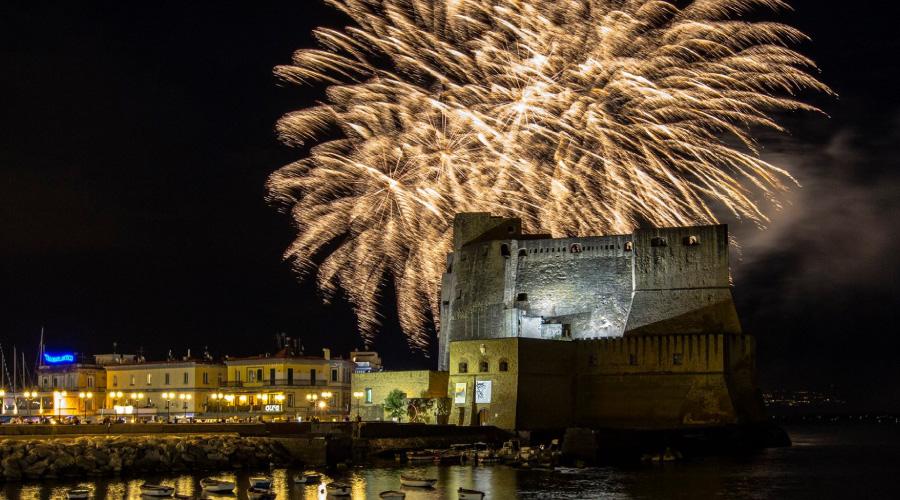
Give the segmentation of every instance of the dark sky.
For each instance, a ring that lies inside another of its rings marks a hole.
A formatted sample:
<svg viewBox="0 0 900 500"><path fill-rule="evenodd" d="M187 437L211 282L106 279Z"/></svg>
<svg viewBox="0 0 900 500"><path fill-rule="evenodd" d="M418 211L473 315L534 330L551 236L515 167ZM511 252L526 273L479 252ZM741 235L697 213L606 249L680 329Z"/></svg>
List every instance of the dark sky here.
<svg viewBox="0 0 900 500"><path fill-rule="evenodd" d="M351 310L342 302L323 307L312 283L298 283L280 256L294 234L288 220L264 203L264 182L273 170L303 155L276 142L272 128L279 115L322 99L321 89L279 86L272 75L272 66L289 62L292 50L313 44L308 32L316 25L340 23L340 18L313 0L286 2L24 2L0 6L0 330L0 342L6 351L13 344L33 350L42 324L50 346L88 352L110 351L115 340L121 352L143 349L155 356L208 346L217 353L248 354L272 349L271 337L280 330L302 338L309 351L328 345L343 353L360 344ZM802 50L819 62L823 78L840 96L814 98L829 117L808 114L786 117L791 135L763 139L764 155L790 168L802 184L764 233L746 225L733 227L743 250L734 256L735 294L746 330L758 336L763 387L819 387L834 384L846 395L878 405L900 406L897 327L898 269L900 102L897 97L897 7L881 1L860 0L831 9L819 0L792 1L797 11L779 17L814 37ZM432 361L408 351L390 313L376 346L392 368L427 367Z"/></svg>

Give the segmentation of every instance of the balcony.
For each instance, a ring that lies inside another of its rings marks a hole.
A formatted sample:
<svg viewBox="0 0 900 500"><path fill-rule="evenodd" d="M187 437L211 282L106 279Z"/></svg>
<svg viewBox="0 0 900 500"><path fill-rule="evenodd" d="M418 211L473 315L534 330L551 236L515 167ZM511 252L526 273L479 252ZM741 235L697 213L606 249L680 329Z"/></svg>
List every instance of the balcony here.
<svg viewBox="0 0 900 500"><path fill-rule="evenodd" d="M261 381L250 381L246 382L240 381L230 381L222 383L219 387L226 388L275 387L324 387L329 383L323 379L313 381L301 379L295 379L291 380L287 379L266 379Z"/></svg>

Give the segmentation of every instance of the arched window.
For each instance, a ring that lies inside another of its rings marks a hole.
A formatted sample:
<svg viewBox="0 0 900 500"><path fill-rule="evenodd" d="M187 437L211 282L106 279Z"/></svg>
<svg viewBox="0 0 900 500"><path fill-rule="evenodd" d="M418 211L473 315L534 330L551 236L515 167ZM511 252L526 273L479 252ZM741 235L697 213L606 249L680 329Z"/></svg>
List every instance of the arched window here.
<svg viewBox="0 0 900 500"><path fill-rule="evenodd" d="M520 249L518 253L518 256L521 257L526 257L527 255L527 250L525 249Z"/></svg>
<svg viewBox="0 0 900 500"><path fill-rule="evenodd" d="M508 245L506 244L501 244L500 249L501 256L505 257L509 257L510 255L510 250Z"/></svg>
<svg viewBox="0 0 900 500"><path fill-rule="evenodd" d="M468 365L467 361L463 360L465 361L460 361L458 365L458 373L467 373L468 371Z"/></svg>
<svg viewBox="0 0 900 500"><path fill-rule="evenodd" d="M489 363L485 360L483 360L479 362L479 372L483 373L489 371Z"/></svg>
<svg viewBox="0 0 900 500"><path fill-rule="evenodd" d="M629 241L625 243L624 251L629 252L633 250L633 243L630 241Z"/></svg>
<svg viewBox="0 0 900 500"><path fill-rule="evenodd" d="M502 372L507 372L508 370L508 362L505 360L500 360L499 363L499 371Z"/></svg>
<svg viewBox="0 0 900 500"><path fill-rule="evenodd" d="M570 252L573 253L581 253L583 250L582 245L579 243L574 243L570 245Z"/></svg>

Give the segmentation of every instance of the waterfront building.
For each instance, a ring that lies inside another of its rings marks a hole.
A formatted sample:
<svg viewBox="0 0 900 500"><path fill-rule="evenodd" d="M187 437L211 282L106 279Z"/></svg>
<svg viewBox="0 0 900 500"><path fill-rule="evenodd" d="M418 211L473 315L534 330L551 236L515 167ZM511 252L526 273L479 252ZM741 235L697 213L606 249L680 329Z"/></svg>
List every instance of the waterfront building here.
<svg viewBox="0 0 900 500"><path fill-rule="evenodd" d="M495 217L485 213L458 214L454 222L453 248L442 279L439 366L450 371L447 391L453 401L450 422L462 425L492 425L511 430L565 429L573 426L640 429L698 428L761 422L766 417L755 381L755 345L753 337L743 333L731 295L726 225L641 229L626 235L567 238L523 234L520 219Z"/></svg>
<svg viewBox="0 0 900 500"><path fill-rule="evenodd" d="M39 413L54 416L90 415L105 407L106 383L106 373L102 366L97 365L92 358L75 353L56 353L44 352L42 362L37 369Z"/></svg>
<svg viewBox="0 0 900 500"><path fill-rule="evenodd" d="M205 412L210 408L211 398L226 381L226 367L222 364L207 360L188 359L146 362L139 359L134 362L113 364L106 365L107 413L124 414L146 417L155 416L192 417Z"/></svg>
<svg viewBox="0 0 900 500"><path fill-rule="evenodd" d="M358 414L363 421L391 420L390 414L385 410L385 401L390 393L395 390L401 391L416 409L416 402L411 400L427 400L426 404L430 410L418 420L428 423L443 423L438 415L447 413L440 410L445 407L449 408L447 398L448 372L428 370L417 370L413 371L384 371L354 374L352 388L355 400L351 413L354 417ZM416 420L414 415L406 418Z"/></svg>
<svg viewBox="0 0 900 500"><path fill-rule="evenodd" d="M350 398L350 379L353 369L350 360L331 359L330 349L323 349L323 356L311 356L296 354L289 345L273 355L269 355L235 358L226 358L224 362L227 367L227 380L219 390L218 405L222 411L241 412L253 412L265 417L276 417L308 419L314 417L334 419L346 415Z"/></svg>

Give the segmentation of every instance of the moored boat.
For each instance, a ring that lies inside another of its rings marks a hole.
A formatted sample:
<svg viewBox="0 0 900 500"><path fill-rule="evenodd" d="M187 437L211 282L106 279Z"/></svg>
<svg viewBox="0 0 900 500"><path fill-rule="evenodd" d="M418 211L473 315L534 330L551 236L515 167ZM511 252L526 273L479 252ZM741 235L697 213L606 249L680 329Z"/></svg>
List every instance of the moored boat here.
<svg viewBox="0 0 900 500"><path fill-rule="evenodd" d="M401 475L400 478L401 485L410 487L427 488L431 488L437 483L437 479L409 476Z"/></svg>
<svg viewBox="0 0 900 500"><path fill-rule="evenodd" d="M275 499L276 495L274 491L268 488L251 487L247 490L248 498L252 500L268 500Z"/></svg>
<svg viewBox="0 0 900 500"><path fill-rule="evenodd" d="M379 493L379 498L386 500L401 500L405 499L406 494L404 492L395 490L387 490Z"/></svg>
<svg viewBox="0 0 900 500"><path fill-rule="evenodd" d="M310 473L306 474L298 474L294 476L294 482L300 484L315 484L319 483L321 479L321 475L316 473Z"/></svg>
<svg viewBox="0 0 900 500"><path fill-rule="evenodd" d="M175 488L170 486L147 483L145 483L140 486L141 495L147 497L162 498L171 497L174 493Z"/></svg>
<svg viewBox="0 0 900 500"><path fill-rule="evenodd" d="M204 478L200 480L201 487L204 491L215 492L230 492L234 490L236 486L235 482L226 481L214 478Z"/></svg>
<svg viewBox="0 0 900 500"><path fill-rule="evenodd" d="M461 488L461 486L458 490L458 500L483 500L485 493L481 491L469 489Z"/></svg>
<svg viewBox="0 0 900 500"><path fill-rule="evenodd" d="M337 497L343 497L350 496L350 486L343 483L332 482L325 485L324 490L328 496Z"/></svg>
<svg viewBox="0 0 900 500"><path fill-rule="evenodd" d="M418 451L408 451L406 454L407 461L414 462L433 461L435 458L435 453L430 450L422 450Z"/></svg>
<svg viewBox="0 0 900 500"><path fill-rule="evenodd" d="M270 476L257 476L255 477L250 477L249 480L251 488L266 489L271 489L273 481L273 478Z"/></svg>
<svg viewBox="0 0 900 500"><path fill-rule="evenodd" d="M66 495L66 499L88 499L90 496L90 490L81 488L73 489L67 490Z"/></svg>

